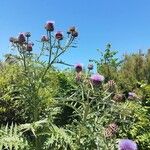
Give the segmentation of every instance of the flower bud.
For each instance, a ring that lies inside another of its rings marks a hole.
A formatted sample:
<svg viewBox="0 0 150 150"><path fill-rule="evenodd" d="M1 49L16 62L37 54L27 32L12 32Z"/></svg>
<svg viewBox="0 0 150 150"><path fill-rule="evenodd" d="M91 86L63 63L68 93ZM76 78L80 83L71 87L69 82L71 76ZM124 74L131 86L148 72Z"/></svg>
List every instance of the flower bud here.
<svg viewBox="0 0 150 150"><path fill-rule="evenodd" d="M9 40L10 42L14 42L14 37L10 37Z"/></svg>
<svg viewBox="0 0 150 150"><path fill-rule="evenodd" d="M22 44L26 41L25 37L23 33L20 33L18 37L18 41L21 45Z"/></svg>
<svg viewBox="0 0 150 150"><path fill-rule="evenodd" d="M117 133L118 129L119 129L117 124L116 123L112 123L108 125L105 129L105 137L107 138L111 138L112 137Z"/></svg>
<svg viewBox="0 0 150 150"><path fill-rule="evenodd" d="M30 52L32 51L32 47L33 45L32 44L28 44L27 47L27 51Z"/></svg>
<svg viewBox="0 0 150 150"><path fill-rule="evenodd" d="M63 35L62 32L58 31L60 32L58 32L55 34L55 38L58 40L62 40L63 39Z"/></svg>
<svg viewBox="0 0 150 150"><path fill-rule="evenodd" d="M88 67L89 70L93 70L93 64L89 64Z"/></svg>
<svg viewBox="0 0 150 150"><path fill-rule="evenodd" d="M52 21L47 21L45 25L45 29L48 31L54 31L54 22Z"/></svg>
<svg viewBox="0 0 150 150"><path fill-rule="evenodd" d="M125 95L123 94L117 93L119 94L115 94L113 98L114 101L119 102L124 102L125 100Z"/></svg>
<svg viewBox="0 0 150 150"><path fill-rule="evenodd" d="M75 67L76 72L78 73L82 71L82 65L80 64L76 64Z"/></svg>
<svg viewBox="0 0 150 150"><path fill-rule="evenodd" d="M73 37L77 37L78 36L78 32L76 31L72 32L71 34Z"/></svg>
<svg viewBox="0 0 150 150"><path fill-rule="evenodd" d="M31 37L31 33L29 32L25 32L25 34L24 34L27 38Z"/></svg>
<svg viewBox="0 0 150 150"><path fill-rule="evenodd" d="M18 41L18 39L13 37L10 37L9 41L12 43L17 43Z"/></svg>
<svg viewBox="0 0 150 150"><path fill-rule="evenodd" d="M109 80L108 83L109 88L111 88L115 86L116 85L115 81L111 80Z"/></svg>
<svg viewBox="0 0 150 150"><path fill-rule="evenodd" d="M41 42L48 42L49 40L48 36L43 35L41 39Z"/></svg>
<svg viewBox="0 0 150 150"><path fill-rule="evenodd" d="M67 32L67 34L72 34L70 33L75 32L75 27L71 27Z"/></svg>
<svg viewBox="0 0 150 150"><path fill-rule="evenodd" d="M133 92L129 92L128 95L128 99L130 100L137 99L139 97Z"/></svg>

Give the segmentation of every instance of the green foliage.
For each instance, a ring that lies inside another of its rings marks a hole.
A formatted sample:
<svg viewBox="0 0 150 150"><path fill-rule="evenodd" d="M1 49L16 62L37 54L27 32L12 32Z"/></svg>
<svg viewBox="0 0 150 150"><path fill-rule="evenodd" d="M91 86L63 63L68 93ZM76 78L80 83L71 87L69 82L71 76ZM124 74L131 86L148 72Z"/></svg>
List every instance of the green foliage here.
<svg viewBox="0 0 150 150"><path fill-rule="evenodd" d="M144 55L144 54L140 53L142 52L140 50L138 54L125 55L123 62L123 63L120 68L118 73L118 77L119 81L118 83L121 88L124 89L130 90L130 91L136 88L138 88L139 82L143 83L141 82L149 83L150 78L149 74L150 70L149 66L150 62L150 55L148 53Z"/></svg>
<svg viewBox="0 0 150 150"><path fill-rule="evenodd" d="M28 149L28 145L27 140L24 139L23 134L19 128L16 124L14 126L13 122L9 128L8 123L5 127L1 127L0 130L0 150L4 149L9 150L21 150L19 149L23 150L27 150Z"/></svg>
<svg viewBox="0 0 150 150"><path fill-rule="evenodd" d="M40 118L45 117L44 115L46 115L45 113L50 111L49 108L50 105L53 105L54 100L53 98L56 94L58 90L59 86L58 85L58 81L56 72L52 71L48 71L48 75L46 78L42 83L42 87L38 89L40 90L35 94L33 90L33 85L30 84L29 81L22 72L22 66L18 67L17 65L5 65L5 63L2 69L1 68L0 77L1 96L0 101L1 105L0 106L0 116L1 124L6 124L7 122L12 123L10 122L23 123L31 121L32 121L33 108L34 106L32 107L33 103L32 99L36 97L38 97L37 101L42 100L40 104L40 106L35 105L37 106L39 110L40 115L41 114ZM27 107L31 105L32 108ZM37 86L37 84L34 85Z"/></svg>
<svg viewBox="0 0 150 150"><path fill-rule="evenodd" d="M3 67L1 68L0 75L0 90L1 88L0 95L0 116L1 124L6 124L8 121L8 123L15 122L23 122L24 118L22 116L24 112L23 107L23 93L22 95L20 86L21 82L20 82L19 78L22 78L21 71L19 67L15 65L11 65L3 64Z"/></svg>
<svg viewBox="0 0 150 150"><path fill-rule="evenodd" d="M6 56L6 61L1 63L0 74L0 149L17 150L25 150L29 149L38 150L47 150L51 149L56 150L117 150L117 140L123 138L128 138L136 141L140 150L150 149L150 136L149 132L150 127L149 123L150 119L150 56L149 52L144 55L139 52L138 54L126 55L122 61L115 57L118 52L111 50L111 44L108 44L104 52L100 52L101 56L99 60L89 60L97 64L97 72L104 75L106 81L102 81L96 86L90 77L92 73L90 71L62 71L56 70L55 64L60 64L71 66L60 59L60 56L66 52L69 48L74 47L73 43L78 34L73 26L68 32L68 38L66 42L61 42L64 36L59 33L62 37L60 38L53 34L53 30L47 30L47 39L40 42L42 47L38 54L33 54L28 48L30 39L29 36L24 37L24 42L14 38L12 42L13 49L18 51L19 55L11 54Z"/></svg>
<svg viewBox="0 0 150 150"><path fill-rule="evenodd" d="M150 113L150 85L144 85L142 86L143 98L143 102L142 100L143 105L147 106L147 108L149 111Z"/></svg>
<svg viewBox="0 0 150 150"><path fill-rule="evenodd" d="M76 149L82 150L87 149L89 150L92 149L114 149L116 145L112 144L114 140L109 140L107 141L104 134L104 126L112 122L115 122L117 118L116 119L117 113L113 112L115 106L113 101L111 101L111 94L106 90L105 92L103 85L102 85L98 87L94 87L90 84L89 79L89 77L83 76L82 82L76 85L76 89L74 93L69 97L64 98L60 101L64 102L61 104L72 108L74 111L73 115L74 119L72 123L66 127L69 127L69 130L73 131L74 135L73 133L74 144L76 144Z"/></svg>
<svg viewBox="0 0 150 150"><path fill-rule="evenodd" d="M141 111L137 113L136 111L134 115L138 115L137 117L138 121L136 122L135 123L132 127L131 131L130 132L133 138L137 139L137 141L138 141L141 148L144 149L144 147L150 148L150 144L149 146L150 141L149 138L150 140L149 136L150 138L149 130L150 126L149 124L149 120L148 116L144 114L145 115L141 115L142 113L142 111ZM143 118L140 117L142 116ZM139 113L141 114L138 114Z"/></svg>
<svg viewBox="0 0 150 150"><path fill-rule="evenodd" d="M71 133L72 135L71 131L67 130L66 130L63 128L58 128L56 125L53 125L49 126L49 127L46 134L47 135L47 139L44 144L45 149L48 149L61 150L61 149L66 150L70 149L71 150L75 150L75 148L74 144L72 140Z"/></svg>
<svg viewBox="0 0 150 150"><path fill-rule="evenodd" d="M97 65L97 72L98 72L104 75L105 77L105 79L106 81L117 78L117 71L119 66L121 65L122 61L121 61L116 57L117 51L113 50L111 50L111 45L109 44L108 43L104 52L103 52L99 50L98 51L100 52L101 56L100 55L100 60L89 60L95 62Z"/></svg>

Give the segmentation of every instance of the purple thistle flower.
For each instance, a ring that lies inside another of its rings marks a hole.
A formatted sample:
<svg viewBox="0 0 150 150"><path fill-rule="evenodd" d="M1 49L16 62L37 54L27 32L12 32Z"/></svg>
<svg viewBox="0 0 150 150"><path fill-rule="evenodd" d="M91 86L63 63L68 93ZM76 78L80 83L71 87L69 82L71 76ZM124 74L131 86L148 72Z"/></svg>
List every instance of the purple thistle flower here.
<svg viewBox="0 0 150 150"><path fill-rule="evenodd" d="M103 82L101 81L104 81L104 76L103 76L99 74L95 74L90 77L92 78L90 78L93 85L99 85Z"/></svg>
<svg viewBox="0 0 150 150"><path fill-rule="evenodd" d="M127 93L129 94L127 95L132 96L134 97L136 94L132 92Z"/></svg>
<svg viewBox="0 0 150 150"><path fill-rule="evenodd" d="M18 42L22 44L23 43L26 41L25 36L23 33L20 33L18 37Z"/></svg>
<svg viewBox="0 0 150 150"><path fill-rule="evenodd" d="M62 40L63 38L63 33L60 31L59 31L55 34L55 38L58 40Z"/></svg>
<svg viewBox="0 0 150 150"><path fill-rule="evenodd" d="M133 92L129 92L128 95L128 99L133 100L134 98L138 98L138 96Z"/></svg>
<svg viewBox="0 0 150 150"><path fill-rule="evenodd" d="M137 149L137 145L134 141L127 139L121 139L120 141L119 139L118 150L137 150L138 148Z"/></svg>
<svg viewBox="0 0 150 150"><path fill-rule="evenodd" d="M42 42L48 42L49 40L48 36L44 35L43 35L41 39Z"/></svg>
<svg viewBox="0 0 150 150"><path fill-rule="evenodd" d="M33 45L31 43L27 45L27 51L30 52L32 51L32 47Z"/></svg>
<svg viewBox="0 0 150 150"><path fill-rule="evenodd" d="M75 65L75 69L77 73L81 72L82 70L82 65L78 63L78 64Z"/></svg>
<svg viewBox="0 0 150 150"><path fill-rule="evenodd" d="M45 29L48 31L54 31L54 21L47 21L45 25Z"/></svg>
<svg viewBox="0 0 150 150"><path fill-rule="evenodd" d="M133 97L134 97L134 98L138 96L133 92L129 92L128 95L128 96Z"/></svg>

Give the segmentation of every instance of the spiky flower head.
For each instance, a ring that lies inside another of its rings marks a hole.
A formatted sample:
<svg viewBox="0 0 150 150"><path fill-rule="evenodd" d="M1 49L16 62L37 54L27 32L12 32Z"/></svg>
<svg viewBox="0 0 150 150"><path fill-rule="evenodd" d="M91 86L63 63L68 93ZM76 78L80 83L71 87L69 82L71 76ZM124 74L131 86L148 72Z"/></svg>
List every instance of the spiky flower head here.
<svg viewBox="0 0 150 150"><path fill-rule="evenodd" d="M75 65L75 69L77 73L78 73L82 71L82 64L79 63Z"/></svg>
<svg viewBox="0 0 150 150"><path fill-rule="evenodd" d="M104 80L104 76L103 76L99 74L95 74L90 77L92 84L97 86L101 84Z"/></svg>
<svg viewBox="0 0 150 150"><path fill-rule="evenodd" d="M108 83L107 83L110 88L115 86L116 84L114 80L109 80Z"/></svg>
<svg viewBox="0 0 150 150"><path fill-rule="evenodd" d="M77 32L75 27L73 26L72 28L71 26L67 32L67 34L71 34L71 36L75 38L76 37L78 36L78 32Z"/></svg>
<svg viewBox="0 0 150 150"><path fill-rule="evenodd" d="M27 51L30 52L32 51L32 46L33 46L30 42L27 46Z"/></svg>
<svg viewBox="0 0 150 150"><path fill-rule="evenodd" d="M109 138L113 136L117 133L118 129L118 125L116 123L112 123L110 124L106 127L104 131L105 131L104 134L106 138Z"/></svg>
<svg viewBox="0 0 150 150"><path fill-rule="evenodd" d="M110 92L116 93L116 90L117 86L114 80L110 80L104 85L105 89L106 89ZM114 95L113 93L112 97Z"/></svg>
<svg viewBox="0 0 150 150"><path fill-rule="evenodd" d="M18 37L18 42L21 44L25 42L26 41L24 33L20 33Z"/></svg>
<svg viewBox="0 0 150 150"><path fill-rule="evenodd" d="M55 34L55 38L58 40L62 40L63 38L63 33L59 31Z"/></svg>
<svg viewBox="0 0 150 150"><path fill-rule="evenodd" d="M48 36L44 35L41 37L41 42L48 42L49 40Z"/></svg>
<svg viewBox="0 0 150 150"><path fill-rule="evenodd" d="M54 21L47 21L45 25L45 29L48 31L54 31Z"/></svg>
<svg viewBox="0 0 150 150"><path fill-rule="evenodd" d="M119 139L118 150L138 150L137 145L134 141L127 139L121 139L120 141Z"/></svg>
<svg viewBox="0 0 150 150"><path fill-rule="evenodd" d="M118 93L113 96L113 100L117 102L124 102L125 100L125 95L121 93Z"/></svg>
<svg viewBox="0 0 150 150"><path fill-rule="evenodd" d="M73 26L72 28L71 26L67 32L67 34L72 34L70 33L75 32L75 27Z"/></svg>
<svg viewBox="0 0 150 150"><path fill-rule="evenodd" d="M75 31L71 33L72 37L74 37L74 38L78 36L78 32L76 31Z"/></svg>

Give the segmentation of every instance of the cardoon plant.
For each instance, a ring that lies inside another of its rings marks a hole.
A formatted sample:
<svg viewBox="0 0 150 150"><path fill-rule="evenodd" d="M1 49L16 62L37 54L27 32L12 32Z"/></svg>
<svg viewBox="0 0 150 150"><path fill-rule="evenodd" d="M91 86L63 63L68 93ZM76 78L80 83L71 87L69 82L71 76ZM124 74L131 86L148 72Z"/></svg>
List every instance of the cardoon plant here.
<svg viewBox="0 0 150 150"><path fill-rule="evenodd" d="M78 65L75 65L76 76L74 77L77 84L75 85L77 86L73 92L72 90L72 95L64 98L62 98L63 104L63 105L68 106L74 110L72 116L72 123L68 125L68 129L72 131L73 133L72 137L73 135L74 143L75 143L77 147L76 149L84 150L85 149L99 150L102 149L112 149L112 146L115 147L115 143L114 145L115 140L113 139L116 135L119 129L118 125L114 123L114 120L115 116L113 112L114 104L114 103L111 99L111 94L104 90L103 86L104 76L99 74L93 74L92 77L88 71L89 74L82 72L82 65L80 64L76 64ZM106 129L107 131L107 135L111 135L106 137ZM107 137L109 138L109 141L107 141ZM107 129L104 127L107 126ZM113 123L109 123L112 121Z"/></svg>
<svg viewBox="0 0 150 150"><path fill-rule="evenodd" d="M32 51L34 51L33 45L30 39L31 38L31 34L30 32L20 33L18 37L17 38L13 37L10 38L10 42L12 43L12 47L17 50L19 54L18 59L18 64L22 70L23 78L25 84L22 89L23 93L24 102L25 110L24 110L28 117L29 118L26 118L28 122L34 122L39 120L43 118L49 117L51 121L52 119L51 117L53 112L51 111L50 110L52 106L46 105L45 106L45 102L49 103L49 101L52 101L52 96L53 91L48 91L49 87L48 83L46 83L47 78L47 74L50 73L50 70L54 69L54 65L59 63L69 65L64 62L60 59L61 55L65 53L70 48L74 47L74 42L78 35L78 31L77 33L75 26L73 31L72 29L70 34L66 33L68 34L68 39L64 38L65 35L61 32L59 31L55 33L54 30L55 30L55 26L53 21L49 21L44 24L46 25L45 26L46 34L41 38L39 42L41 43L42 47L41 51L37 54L33 54ZM41 149L40 147L39 140L36 139L34 145L35 143L35 148L36 150ZM47 90L46 94L47 95L43 94ZM67 41L63 42L63 40L64 39ZM52 110L55 111L55 109Z"/></svg>

